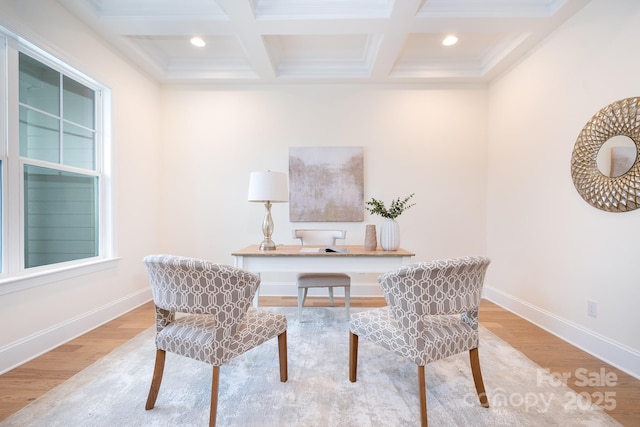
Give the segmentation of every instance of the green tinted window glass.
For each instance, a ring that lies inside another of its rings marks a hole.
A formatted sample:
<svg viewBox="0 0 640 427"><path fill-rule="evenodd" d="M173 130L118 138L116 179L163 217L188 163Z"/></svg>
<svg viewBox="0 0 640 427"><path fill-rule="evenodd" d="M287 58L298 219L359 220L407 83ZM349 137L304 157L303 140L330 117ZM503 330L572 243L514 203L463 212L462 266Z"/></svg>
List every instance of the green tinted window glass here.
<svg viewBox="0 0 640 427"><path fill-rule="evenodd" d="M94 129L95 115L94 109L95 101L95 92L78 82L64 76L63 81L63 118L74 123L90 129Z"/></svg>
<svg viewBox="0 0 640 427"><path fill-rule="evenodd" d="M19 99L20 103L51 114L58 116L60 115L60 73L36 60L20 52L19 63Z"/></svg>
<svg viewBox="0 0 640 427"><path fill-rule="evenodd" d="M0 224L4 223L2 218L4 211L2 204L3 199L4 201L3 192L4 185L3 178L3 165L1 160L0 163ZM4 242L3 235L3 228L5 227L0 226L0 273L4 272L3 258L4 259L3 255L4 245L1 243Z"/></svg>
<svg viewBox="0 0 640 427"><path fill-rule="evenodd" d="M60 123L58 119L44 114L37 111L28 109L27 107L20 106L20 125L19 129L20 147L20 156L57 163L60 163Z"/></svg>
<svg viewBox="0 0 640 427"><path fill-rule="evenodd" d="M27 165L24 166L25 195L24 199L25 245L25 268L29 268L97 256L98 252L98 177Z"/></svg>
<svg viewBox="0 0 640 427"><path fill-rule="evenodd" d="M94 132L78 126L65 122L63 125L64 130L63 137L63 164L86 169L95 170Z"/></svg>

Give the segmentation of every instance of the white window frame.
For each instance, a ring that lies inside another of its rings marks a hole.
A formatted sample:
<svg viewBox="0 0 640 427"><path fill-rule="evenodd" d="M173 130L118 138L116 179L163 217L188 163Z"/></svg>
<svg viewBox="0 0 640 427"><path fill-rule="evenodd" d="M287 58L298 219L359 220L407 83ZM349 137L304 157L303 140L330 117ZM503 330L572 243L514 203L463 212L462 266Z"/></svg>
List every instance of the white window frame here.
<svg viewBox="0 0 640 427"><path fill-rule="evenodd" d="M109 88L68 65L42 49L0 26L0 154L2 181L1 220L2 268L0 272L0 295L6 294L79 276L114 267L117 260L113 223L111 136L111 92ZM98 231L99 245L98 256L30 268L24 268L24 162L19 155L19 108L18 104L19 90L18 52L22 52L94 90L96 94L96 171L99 178L99 208Z"/></svg>

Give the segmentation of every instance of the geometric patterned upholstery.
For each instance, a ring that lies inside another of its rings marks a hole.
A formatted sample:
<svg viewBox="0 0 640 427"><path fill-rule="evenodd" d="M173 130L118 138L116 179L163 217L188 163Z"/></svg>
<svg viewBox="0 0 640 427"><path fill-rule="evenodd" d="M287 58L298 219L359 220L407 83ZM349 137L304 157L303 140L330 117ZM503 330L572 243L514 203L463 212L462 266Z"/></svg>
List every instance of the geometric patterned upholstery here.
<svg viewBox="0 0 640 427"><path fill-rule="evenodd" d="M149 255L144 260L149 275L156 311L156 346L160 349L192 358L216 366L220 366L236 356L278 335L286 330L286 319L284 315L258 310L251 307L253 297L260 282L258 275L234 267L214 264L207 261L168 255ZM175 312L194 314L175 321Z"/></svg>
<svg viewBox="0 0 640 427"><path fill-rule="evenodd" d="M216 327L216 322L211 315L196 315L178 319L157 333L156 340L157 348L184 356L216 366L220 366L235 357L242 354L275 337L286 330L286 316L255 309L251 307L236 330L235 334L226 341L218 340L215 335L221 330Z"/></svg>
<svg viewBox="0 0 640 427"><path fill-rule="evenodd" d="M453 259L414 264L402 267L398 270L381 275L378 280L388 305L383 308L352 314L350 329L354 334L380 345L412 361L418 365L422 365L478 347L478 310L485 273L489 263L488 258L476 257L464 257Z"/></svg>
<svg viewBox="0 0 640 427"><path fill-rule="evenodd" d="M416 336L412 336L403 329L394 318L389 308L386 307L352 314L350 331L360 337L377 344L404 357L418 365L422 365L478 347L478 334L468 325L452 316L437 316L423 321L424 330Z"/></svg>
<svg viewBox="0 0 640 427"><path fill-rule="evenodd" d="M362 338L381 346L417 364L419 368L419 378L422 425L427 426L426 397L424 365L462 352L469 351L474 381L482 406L489 407L483 385L477 349L479 344L478 323L478 312L484 279L490 260L484 257L461 257L407 265L379 276L378 280L387 303L386 307L356 313L351 316L350 327L350 381L356 382L358 338Z"/></svg>
<svg viewBox="0 0 640 427"><path fill-rule="evenodd" d="M259 276L235 267L216 264L203 260L170 255L148 255L143 261L147 269L156 311L156 366L146 409L153 408L160 387L166 351L214 365L210 425L214 425L217 405L218 367L231 359L277 336L279 343L281 381L286 381L287 373L286 348L286 316L253 308L252 300L260 283Z"/></svg>

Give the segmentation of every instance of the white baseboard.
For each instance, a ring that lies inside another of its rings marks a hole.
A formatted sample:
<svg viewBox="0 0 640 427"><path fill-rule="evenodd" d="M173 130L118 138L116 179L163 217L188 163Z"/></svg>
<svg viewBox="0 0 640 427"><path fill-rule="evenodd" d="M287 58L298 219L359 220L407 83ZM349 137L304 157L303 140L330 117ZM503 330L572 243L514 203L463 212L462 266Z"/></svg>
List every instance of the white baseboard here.
<svg viewBox="0 0 640 427"><path fill-rule="evenodd" d="M50 327L4 347L0 348L0 375L71 340L151 300L152 296L150 288L137 292L59 324Z"/></svg>
<svg viewBox="0 0 640 427"><path fill-rule="evenodd" d="M580 349L640 380L640 352L626 346L549 312L494 288L484 286L483 291L483 297L497 304L547 331Z"/></svg>

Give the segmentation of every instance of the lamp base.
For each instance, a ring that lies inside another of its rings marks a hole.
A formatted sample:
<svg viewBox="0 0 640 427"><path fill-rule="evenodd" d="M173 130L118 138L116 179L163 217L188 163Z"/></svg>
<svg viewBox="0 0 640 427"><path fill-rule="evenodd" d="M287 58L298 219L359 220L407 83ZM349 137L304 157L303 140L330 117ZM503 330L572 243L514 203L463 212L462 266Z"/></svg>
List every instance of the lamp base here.
<svg viewBox="0 0 640 427"><path fill-rule="evenodd" d="M273 222L271 214L271 202L267 201L265 204L265 215L263 220L262 229L264 238L260 246L260 250L263 251L275 250L276 246L271 238L273 231Z"/></svg>
<svg viewBox="0 0 640 427"><path fill-rule="evenodd" d="M259 249L262 251L275 250L276 248L276 244L270 239L265 239L260 245Z"/></svg>

